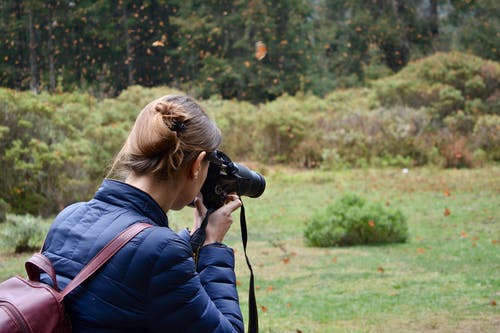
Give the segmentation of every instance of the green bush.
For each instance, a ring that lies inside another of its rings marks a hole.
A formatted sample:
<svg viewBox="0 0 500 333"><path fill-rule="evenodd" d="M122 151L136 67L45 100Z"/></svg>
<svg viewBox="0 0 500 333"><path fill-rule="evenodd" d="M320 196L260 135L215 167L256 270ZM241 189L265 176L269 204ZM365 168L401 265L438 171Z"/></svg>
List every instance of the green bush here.
<svg viewBox="0 0 500 333"><path fill-rule="evenodd" d="M487 156L489 160L498 162L500 159L500 115L484 115L479 118L474 127L473 132L473 139L475 148L484 151Z"/></svg>
<svg viewBox="0 0 500 333"><path fill-rule="evenodd" d="M259 140L256 143L257 158L265 162L276 163L302 163L315 164L319 161L310 159L321 159L321 151L311 151L315 147L309 146L307 150L303 145L304 142L309 142L316 141L317 135L315 123L315 114L320 111L311 106L316 102L303 100L285 95L274 101L261 106L257 119L257 131ZM303 158L304 154L310 157L305 160ZM299 150L303 153L296 154Z"/></svg>
<svg viewBox="0 0 500 333"><path fill-rule="evenodd" d="M40 249L44 240L46 234L48 230L49 224L42 220L41 218L30 215L15 215L7 214L7 222L3 224L0 230L0 247L12 250L16 253L19 253L32 251L36 251Z"/></svg>
<svg viewBox="0 0 500 333"><path fill-rule="evenodd" d="M335 246L345 246L367 244L379 244L405 242L408 236L408 230L406 218L400 210L386 208L379 204L375 203L369 203L357 195L351 194L347 194L321 212L314 215L311 221L307 226L304 233L306 244L310 246L328 247Z"/></svg>
<svg viewBox="0 0 500 333"><path fill-rule="evenodd" d="M464 102L478 99L488 101L482 107L481 112L492 113L498 104L498 87L500 79L500 64L492 61L487 61L475 56L456 52L449 53L438 53L432 56L413 62L396 74L373 82L372 86L380 103L384 106L405 105L413 108L430 107L435 117L441 120L454 112L464 108Z"/></svg>
<svg viewBox="0 0 500 333"><path fill-rule="evenodd" d="M7 212L9 207L8 203L4 200L0 198L0 223L4 223L6 220Z"/></svg>

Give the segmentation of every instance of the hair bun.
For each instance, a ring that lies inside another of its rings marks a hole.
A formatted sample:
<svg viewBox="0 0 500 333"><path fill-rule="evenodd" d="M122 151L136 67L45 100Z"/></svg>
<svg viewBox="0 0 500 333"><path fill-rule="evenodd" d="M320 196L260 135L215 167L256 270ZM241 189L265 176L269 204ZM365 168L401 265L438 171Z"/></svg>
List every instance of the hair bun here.
<svg viewBox="0 0 500 333"><path fill-rule="evenodd" d="M175 112L176 107L177 107L174 103L170 103L161 101L158 101L154 107L155 111L159 113L163 116L173 116Z"/></svg>

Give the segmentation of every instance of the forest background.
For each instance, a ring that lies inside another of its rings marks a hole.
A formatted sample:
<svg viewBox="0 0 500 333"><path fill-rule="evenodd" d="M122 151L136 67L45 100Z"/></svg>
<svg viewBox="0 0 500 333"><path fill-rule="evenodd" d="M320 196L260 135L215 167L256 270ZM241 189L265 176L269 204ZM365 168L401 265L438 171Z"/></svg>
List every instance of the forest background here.
<svg viewBox="0 0 500 333"><path fill-rule="evenodd" d="M395 166L405 168L428 165L450 168L473 167L499 162L500 156L500 64L500 8L496 1L413 0L331 1L324 0L256 1L6 1L0 3L0 115L0 212L50 216L69 203L89 198L106 172L107 166L119 148L137 113L149 100L170 92L183 92L198 98L210 114L216 119L224 134L223 149L235 160L248 161L265 175L267 165L284 164L296 167L330 169Z"/></svg>

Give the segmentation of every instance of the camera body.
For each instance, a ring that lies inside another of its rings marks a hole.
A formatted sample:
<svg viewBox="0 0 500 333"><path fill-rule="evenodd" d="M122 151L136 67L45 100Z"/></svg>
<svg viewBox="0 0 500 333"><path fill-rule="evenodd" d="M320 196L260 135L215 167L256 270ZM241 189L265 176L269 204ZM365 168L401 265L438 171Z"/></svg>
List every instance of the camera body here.
<svg viewBox="0 0 500 333"><path fill-rule="evenodd" d="M266 184L264 177L260 174L251 170L245 166L231 161L227 155L220 151L214 151L207 156L210 162L207 177L202 187L201 192L203 196L203 202L208 209L217 209L223 205L226 199L227 194L234 192L241 196L248 196L253 198L257 198L264 192Z"/></svg>

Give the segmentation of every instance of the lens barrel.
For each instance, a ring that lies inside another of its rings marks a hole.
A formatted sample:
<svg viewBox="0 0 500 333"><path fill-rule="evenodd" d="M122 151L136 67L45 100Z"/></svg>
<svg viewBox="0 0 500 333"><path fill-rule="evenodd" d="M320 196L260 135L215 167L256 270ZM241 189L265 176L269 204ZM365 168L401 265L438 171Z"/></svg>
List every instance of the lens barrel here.
<svg viewBox="0 0 500 333"><path fill-rule="evenodd" d="M264 177L260 174L247 168L246 166L233 162L234 166L237 171L232 174L238 179L236 192L241 196L247 196L252 198L256 198L263 194L266 184Z"/></svg>

